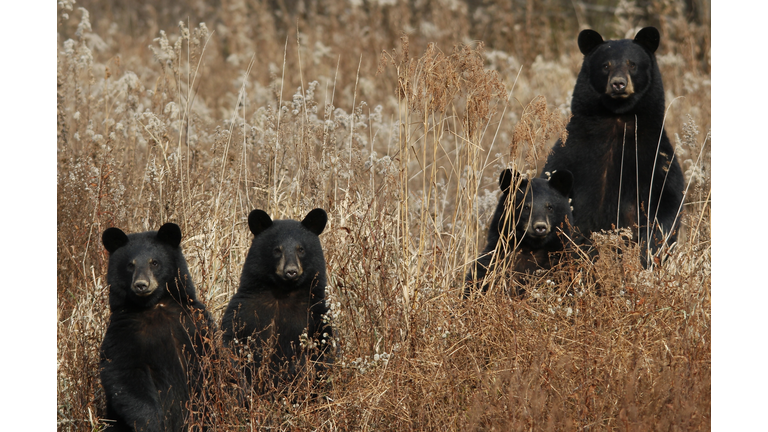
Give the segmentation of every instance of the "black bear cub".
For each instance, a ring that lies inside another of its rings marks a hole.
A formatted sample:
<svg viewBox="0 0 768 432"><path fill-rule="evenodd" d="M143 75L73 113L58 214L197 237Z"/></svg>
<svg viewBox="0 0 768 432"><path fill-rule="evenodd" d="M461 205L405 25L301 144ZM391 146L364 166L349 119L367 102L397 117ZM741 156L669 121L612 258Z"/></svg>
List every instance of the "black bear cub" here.
<svg viewBox="0 0 768 432"><path fill-rule="evenodd" d="M107 280L110 286L109 300L111 316L101 348L100 374L107 401L107 417L115 429L129 431L188 431L191 417L188 404L192 396L201 394L203 383L203 368L200 359L211 348L208 343L213 332L213 325L204 305L197 299L184 256L180 247L181 231L176 224L166 223L159 230L127 235L117 227L104 230L102 241L109 254Z"/></svg>
<svg viewBox="0 0 768 432"><path fill-rule="evenodd" d="M308 357L318 365L324 360L324 352L332 332L329 324L322 320L328 310L325 303L326 264L319 238L327 223L327 212L318 208L309 212L301 222L293 220L272 220L266 212L256 209L249 214L248 225L254 237L245 261L238 290L231 300L222 319L223 341L242 361L246 383L260 387L292 379L306 362ZM256 382L255 375L267 355L269 379ZM307 339L300 337L306 333Z"/></svg>
<svg viewBox="0 0 768 432"><path fill-rule="evenodd" d="M584 30L578 35L578 47L585 57L573 93L571 109L573 115L567 127L568 137L565 143L557 141L545 164L544 171L570 170L574 177L572 196L574 225L584 235L614 228L627 227L633 231L633 240L640 243L642 264L647 266L649 255L657 256L660 250L676 241L684 186L683 174L664 129L665 102L661 75L654 54L660 43L660 33L651 26L639 31L634 40L605 40L594 30Z"/></svg>
<svg viewBox="0 0 768 432"><path fill-rule="evenodd" d="M537 269L548 269L559 263L571 232L570 225L573 219L568 196L573 183L573 176L568 170L561 170L550 173L548 179L536 178L529 181L509 168L500 173L499 184L502 193L488 230L487 245L467 275L464 296L468 297L473 289L482 283L482 291L487 291L488 284L482 282L487 273L499 268L509 268L515 274L531 273ZM515 257L512 263L508 257Z"/></svg>

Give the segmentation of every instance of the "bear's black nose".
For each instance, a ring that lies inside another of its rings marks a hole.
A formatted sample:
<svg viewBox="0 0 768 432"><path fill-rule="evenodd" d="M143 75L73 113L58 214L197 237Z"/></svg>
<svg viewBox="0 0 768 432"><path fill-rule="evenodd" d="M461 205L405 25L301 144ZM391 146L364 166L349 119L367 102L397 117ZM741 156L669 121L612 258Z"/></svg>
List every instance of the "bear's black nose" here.
<svg viewBox="0 0 768 432"><path fill-rule="evenodd" d="M149 286L148 282L144 281L136 281L134 284L134 290L138 293L143 293L148 291L149 287Z"/></svg>
<svg viewBox="0 0 768 432"><path fill-rule="evenodd" d="M287 269L285 272L285 277L290 280L293 280L297 278L298 276L298 271L294 269Z"/></svg>
<svg viewBox="0 0 768 432"><path fill-rule="evenodd" d="M533 228L534 232L534 234L538 236L542 236L546 234L548 230L547 224L543 222L539 222L534 224Z"/></svg>
<svg viewBox="0 0 768 432"><path fill-rule="evenodd" d="M626 81L623 79L616 78L610 82L613 90L617 92L623 92L626 87Z"/></svg>

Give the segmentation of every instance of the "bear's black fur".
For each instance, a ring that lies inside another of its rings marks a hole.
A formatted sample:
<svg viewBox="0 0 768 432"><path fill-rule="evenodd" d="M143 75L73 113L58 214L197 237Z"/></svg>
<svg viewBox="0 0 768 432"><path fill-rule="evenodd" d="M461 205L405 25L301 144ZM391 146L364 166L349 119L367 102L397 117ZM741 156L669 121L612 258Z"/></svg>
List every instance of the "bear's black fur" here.
<svg viewBox="0 0 768 432"><path fill-rule="evenodd" d="M506 169L500 174L499 185L502 193L488 230L487 245L473 267L467 274L464 296L467 297L476 286L482 282L486 274L504 263L507 256L513 256L517 252L514 262L510 267L513 272L519 274L532 272L537 269L549 269L559 262L568 241L564 236L571 236L570 224L573 219L568 197L573 183L573 175L565 169L550 173L549 179L535 178L529 181L510 169ZM486 282L481 290L486 291L489 286ZM510 194L511 188L515 188L515 194Z"/></svg>
<svg viewBox="0 0 768 432"><path fill-rule="evenodd" d="M567 126L568 138L564 144L560 141L554 144L543 171L568 170L575 176L571 195L575 227L585 236L597 231L628 226L633 232L633 239L641 244L643 266L648 264L647 244L654 255L666 244L671 246L676 240L684 186L683 174L663 127L665 110L664 91L654 52L659 47L660 33L651 26L639 31L633 40L604 40L596 31L586 29L579 34L578 45L585 58L574 89L571 108L573 116Z"/></svg>
<svg viewBox="0 0 768 432"><path fill-rule="evenodd" d="M191 413L186 405L192 396L201 394L203 381L201 359L210 349L209 341L214 329L204 305L197 299L184 256L180 247L181 231L176 224L166 223L159 230L127 235L117 227L104 230L102 241L109 254L107 281L110 286L109 300L111 316L101 348L100 374L107 401L107 417L115 429L129 431L188 431Z"/></svg>
<svg viewBox="0 0 768 432"><path fill-rule="evenodd" d="M327 345L322 343L323 339L330 340L331 328L322 318L328 311L325 302L326 264L319 238L327 222L327 213L321 209L314 209L300 222L293 220L272 220L266 212L257 209L251 212L248 218L249 227L254 237L244 265L238 290L231 300L222 319L223 342L246 363L243 365L246 382L254 386L254 378L263 358L262 353L272 352L269 368L272 379L261 384L292 379L301 367L305 364L307 355L318 364L324 360L324 350ZM301 350L300 337L305 331L310 341L318 344L319 350ZM252 361L243 360L243 346L252 353Z"/></svg>

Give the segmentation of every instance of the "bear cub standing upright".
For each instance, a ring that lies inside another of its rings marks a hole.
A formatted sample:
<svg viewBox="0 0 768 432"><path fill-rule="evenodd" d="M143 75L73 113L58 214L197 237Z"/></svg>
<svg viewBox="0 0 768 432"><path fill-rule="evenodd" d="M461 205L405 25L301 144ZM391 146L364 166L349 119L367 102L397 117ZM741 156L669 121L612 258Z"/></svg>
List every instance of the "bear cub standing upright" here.
<svg viewBox="0 0 768 432"><path fill-rule="evenodd" d="M166 223L159 230L127 235L117 227L104 230L102 241L109 255L107 280L110 286L109 301L111 313L109 324L101 348L100 374L107 401L107 418L115 421L112 426L117 430L136 431L185 431L189 429L190 412L186 405L192 397L203 391L203 368L200 358L210 350L208 342L214 328L204 305L198 301L185 259L180 247L181 231L176 224Z"/></svg>
<svg viewBox="0 0 768 432"><path fill-rule="evenodd" d="M558 140L547 159L544 171L570 170L574 177L572 196L574 225L584 235L614 228L627 227L633 230L633 240L641 244L642 264L648 266L648 248L655 257L662 247L676 242L679 221L678 214L682 207L684 181L682 171L663 127L665 110L664 92L661 77L655 56L660 40L659 32L652 26L639 31L633 40L605 40L594 30L583 30L578 36L578 47L585 57L573 93L571 108L573 116L567 126L568 138L564 144Z"/></svg>
<svg viewBox="0 0 768 432"><path fill-rule="evenodd" d="M248 217L249 227L254 237L245 261L238 290L231 300L222 319L223 341L234 352L241 355L242 346L246 344L252 353L252 360L243 365L246 382L253 385L255 375L263 360L262 353L271 352L269 369L274 382L291 379L306 362L307 354L312 361L323 362L326 345L322 339L331 337L331 327L322 320L328 310L325 304L326 265L321 244L318 237L323 231L327 222L327 213L320 208L310 211L301 222L293 220L272 220L267 213L261 210L253 210ZM301 335L306 332L309 341L314 341L320 349L300 349ZM275 346L269 345L272 338L277 341Z"/></svg>
<svg viewBox="0 0 768 432"><path fill-rule="evenodd" d="M550 173L549 179L535 178L529 181L510 169L506 169L499 175L499 185L502 193L488 230L487 245L466 277L464 297L468 297L473 289L482 282L486 274L501 266L507 265L506 257L518 252L510 268L516 273L531 273L537 269L549 269L558 264L568 241L564 236L571 236L570 225L573 219L568 197L573 183L573 176L568 170L561 170ZM484 293L489 287L485 282L481 288ZM516 192L510 193L513 187Z"/></svg>

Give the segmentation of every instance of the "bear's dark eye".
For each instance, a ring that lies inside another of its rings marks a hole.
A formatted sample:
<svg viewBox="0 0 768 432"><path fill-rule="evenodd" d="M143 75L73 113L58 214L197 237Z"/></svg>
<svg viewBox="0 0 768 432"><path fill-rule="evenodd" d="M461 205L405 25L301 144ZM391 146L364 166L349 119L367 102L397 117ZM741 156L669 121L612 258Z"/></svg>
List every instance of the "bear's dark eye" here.
<svg viewBox="0 0 768 432"><path fill-rule="evenodd" d="M273 251L273 255L276 257L280 257L282 255L282 251L280 247L276 247Z"/></svg>
<svg viewBox="0 0 768 432"><path fill-rule="evenodd" d="M531 207L530 204L526 204L528 203L524 204L523 209L526 210L530 210Z"/></svg>
<svg viewBox="0 0 768 432"><path fill-rule="evenodd" d="M135 266L133 262L129 263L128 262L127 269L129 272L133 272L135 270Z"/></svg>
<svg viewBox="0 0 768 432"><path fill-rule="evenodd" d="M553 210L553 206L552 205L548 203L546 206L546 209L550 212L554 211Z"/></svg>
<svg viewBox="0 0 768 432"><path fill-rule="evenodd" d="M604 71L608 71L610 68L610 63L604 63L602 67L602 68Z"/></svg>
<svg viewBox="0 0 768 432"><path fill-rule="evenodd" d="M302 256L304 255L305 250L302 246L298 246L296 250L299 255Z"/></svg>
<svg viewBox="0 0 768 432"><path fill-rule="evenodd" d="M154 268L157 268L159 266L159 262L155 260L150 260L150 266Z"/></svg>
<svg viewBox="0 0 768 432"><path fill-rule="evenodd" d="M636 64L634 62L630 61L628 61L628 65L631 70L635 70L636 68Z"/></svg>

